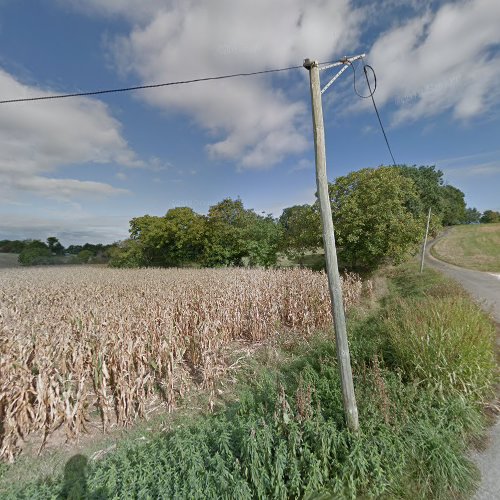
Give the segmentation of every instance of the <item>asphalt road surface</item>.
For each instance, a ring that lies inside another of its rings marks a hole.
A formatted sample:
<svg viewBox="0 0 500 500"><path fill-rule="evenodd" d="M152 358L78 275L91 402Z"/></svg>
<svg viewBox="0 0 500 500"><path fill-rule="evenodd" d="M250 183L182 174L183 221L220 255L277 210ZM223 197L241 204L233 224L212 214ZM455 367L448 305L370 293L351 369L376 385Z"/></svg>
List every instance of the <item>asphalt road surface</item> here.
<svg viewBox="0 0 500 500"><path fill-rule="evenodd" d="M426 264L442 272L460 283L470 294L497 322L497 345L500 349L500 273L489 273L465 269L441 261L433 257L429 251L433 244L443 236L437 238L427 246L426 257ZM488 448L482 453L472 453L472 458L481 472L481 482L474 499L479 500L500 499L500 418L489 430Z"/></svg>

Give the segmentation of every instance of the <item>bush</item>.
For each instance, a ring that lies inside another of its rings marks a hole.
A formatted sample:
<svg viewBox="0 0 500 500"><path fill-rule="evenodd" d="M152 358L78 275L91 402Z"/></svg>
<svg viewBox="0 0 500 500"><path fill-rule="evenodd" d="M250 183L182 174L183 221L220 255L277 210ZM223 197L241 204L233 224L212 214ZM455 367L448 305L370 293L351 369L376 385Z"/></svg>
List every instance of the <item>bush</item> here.
<svg viewBox="0 0 500 500"><path fill-rule="evenodd" d="M23 249L18 258L19 263L24 266L41 265L50 263L51 258L52 254L48 247L44 243L40 241L35 240L25 245L24 249Z"/></svg>

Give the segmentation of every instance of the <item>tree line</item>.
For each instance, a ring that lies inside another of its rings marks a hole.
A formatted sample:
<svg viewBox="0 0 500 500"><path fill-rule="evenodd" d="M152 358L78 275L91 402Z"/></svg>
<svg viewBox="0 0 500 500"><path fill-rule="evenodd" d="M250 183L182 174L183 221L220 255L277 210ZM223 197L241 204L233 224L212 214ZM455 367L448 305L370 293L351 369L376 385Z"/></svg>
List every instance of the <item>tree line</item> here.
<svg viewBox="0 0 500 500"><path fill-rule="evenodd" d="M109 244L111 245L85 243L84 245L70 245L66 248L62 245L57 237L51 236L44 242L38 239L14 240L0 240L0 252L5 253L12 253L19 254L18 260L21 265L47 265L70 264L107 263L110 257L109 252L117 243Z"/></svg>
<svg viewBox="0 0 500 500"><path fill-rule="evenodd" d="M318 253L322 246L322 235L318 203L287 207L279 218L257 214L254 210L245 208L241 200L228 198L210 207L207 215L199 214L189 207L173 207L163 216L144 215L130 220L130 238L111 250L110 264L117 267L161 266L275 266L282 255L297 260L308 254ZM370 271L387 262L399 262L408 255L417 251L422 238L428 209L432 208L430 232L435 235L441 226L479 222L482 214L474 208L467 208L462 190L443 182L443 172L432 166L413 166L401 165L363 169L338 178L329 185L329 191L340 261L345 268Z"/></svg>
<svg viewBox="0 0 500 500"><path fill-rule="evenodd" d="M115 267L173 267L270 266L283 265L285 260L322 266L322 234L318 203L290 206L277 218L246 208L240 199L227 198L210 207L206 215L199 214L189 207L173 207L163 216L144 215L130 220L130 239L109 245L71 245L66 248L54 237L49 237L45 243L38 240L12 241L6 240L0 241L0 252L20 253L19 260L23 265L66 263L107 263ZM434 236L442 226L483 222L500 222L500 213L488 209L482 215L477 209L466 206L463 191L444 182L443 172L432 166L418 166L398 165L364 169L339 177L328 185L340 263L343 268L369 272L384 263L397 263L418 250L423 235L428 209L432 210L430 233Z"/></svg>

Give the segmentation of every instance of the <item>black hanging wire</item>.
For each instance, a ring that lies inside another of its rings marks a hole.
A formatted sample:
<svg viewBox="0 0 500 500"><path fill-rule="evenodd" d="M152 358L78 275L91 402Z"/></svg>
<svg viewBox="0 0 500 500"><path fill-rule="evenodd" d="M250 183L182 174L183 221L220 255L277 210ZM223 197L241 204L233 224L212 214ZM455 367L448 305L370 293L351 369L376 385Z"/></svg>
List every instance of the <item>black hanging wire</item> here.
<svg viewBox="0 0 500 500"><path fill-rule="evenodd" d="M364 99L371 98L376 115L388 149L394 166L396 166L396 162L383 125L374 97L375 92L377 88L377 79L375 71L372 66L365 63L363 58L361 58L363 62L363 70L369 91L369 95L364 95L360 93L357 89L356 82L356 69L352 62L346 59L342 61L350 65L353 71L353 86L355 94L359 97ZM368 70L372 73L374 82L373 91L370 83L368 75Z"/></svg>
<svg viewBox="0 0 500 500"><path fill-rule="evenodd" d="M164 87L175 86L195 83L245 77L290 71L291 70L302 69L303 65L289 67L268 69L256 71L204 77L153 84L148 84L128 87L104 89L90 91L62 94L6 99L0 100L0 104L8 104L26 102L52 100L78 97L93 96L106 94L127 92L139 90L145 90ZM327 61L319 64L328 64L339 61Z"/></svg>

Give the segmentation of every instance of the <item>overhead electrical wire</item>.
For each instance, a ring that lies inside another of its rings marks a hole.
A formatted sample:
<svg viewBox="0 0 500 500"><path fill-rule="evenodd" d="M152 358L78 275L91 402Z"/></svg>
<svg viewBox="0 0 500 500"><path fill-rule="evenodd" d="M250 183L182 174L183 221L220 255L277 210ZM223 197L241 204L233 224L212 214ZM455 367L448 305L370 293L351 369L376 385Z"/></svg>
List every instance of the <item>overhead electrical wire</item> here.
<svg viewBox="0 0 500 500"><path fill-rule="evenodd" d="M0 100L0 104L7 104L27 102L53 100L66 98L83 97L115 93L118 93L180 85L235 78L282 72L303 68L303 64L299 66L294 66L249 72L245 72L175 81L153 84L116 88L98 90L92 91L50 95ZM377 80L375 71L370 65L363 63L363 69L369 91L369 95L364 95L358 92L356 85L356 69L352 63L346 59L341 59L343 60L326 62L319 64L330 64L336 62L342 62L350 65L353 71L353 83L354 91L359 98L371 98L385 141L394 165L396 164L377 106L374 97L377 86ZM372 72L374 80L374 88L372 90L368 76L367 68Z"/></svg>
<svg viewBox="0 0 500 500"><path fill-rule="evenodd" d="M299 66L295 66L282 68L257 71L214 76L167 82L163 83L118 88L98 90L93 91L61 94L33 97L0 100L0 104L27 102L34 101L51 100L76 97L81 97L133 91L139 90L181 85L202 82L242 77L247 77L257 75L281 72L303 68L303 64Z"/></svg>
<svg viewBox="0 0 500 500"><path fill-rule="evenodd" d="M363 58L361 58L363 62L363 70L369 91L369 95L363 95L358 92L356 85L356 69L352 63L353 62L347 61L347 62L351 67L353 71L353 85L354 91L358 97L365 99L371 98L376 115L382 132L389 152L392 159L393 165L396 166L396 162L383 125L375 100L374 96L377 86L377 79L375 71L372 66L365 63ZM368 76L367 68L371 71L374 81L374 86L373 90L372 90Z"/></svg>

